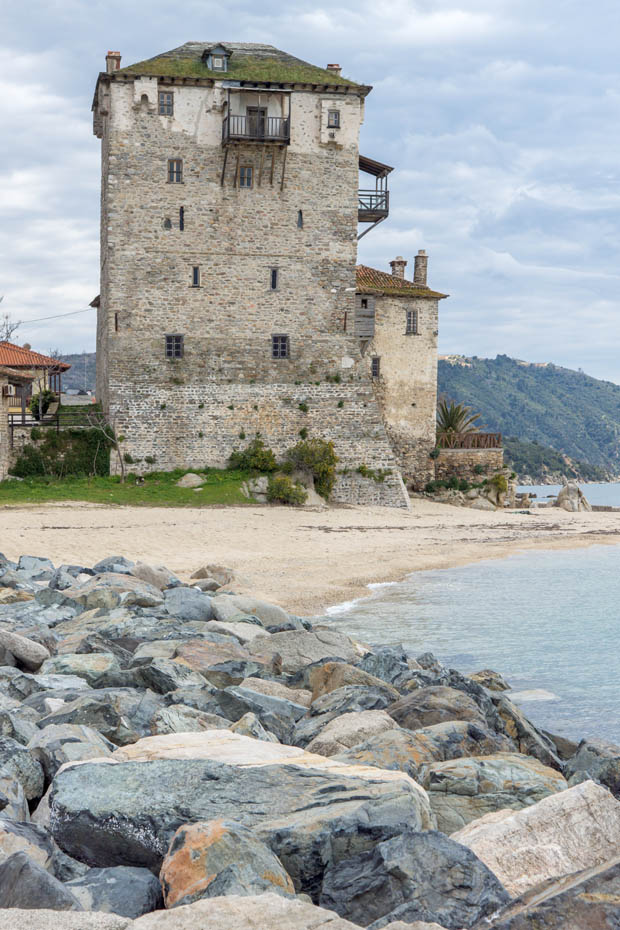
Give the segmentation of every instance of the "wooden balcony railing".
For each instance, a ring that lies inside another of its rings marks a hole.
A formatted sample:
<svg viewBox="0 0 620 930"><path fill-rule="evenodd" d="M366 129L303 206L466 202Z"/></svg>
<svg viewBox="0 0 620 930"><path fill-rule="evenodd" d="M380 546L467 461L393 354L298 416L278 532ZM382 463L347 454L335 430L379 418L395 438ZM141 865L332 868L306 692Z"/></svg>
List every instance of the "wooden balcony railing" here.
<svg viewBox="0 0 620 930"><path fill-rule="evenodd" d="M440 435L437 440L437 447L444 449L459 449L463 450L482 449L502 449L502 433L475 433L448 433Z"/></svg>
<svg viewBox="0 0 620 930"><path fill-rule="evenodd" d="M224 118L222 129L222 140L224 144L237 141L262 142L277 142L289 144L290 140L290 122L288 118L261 116L243 116L229 115Z"/></svg>
<svg viewBox="0 0 620 930"><path fill-rule="evenodd" d="M362 190L358 190L358 218L359 222L375 222L388 216L389 212L389 191L385 190Z"/></svg>

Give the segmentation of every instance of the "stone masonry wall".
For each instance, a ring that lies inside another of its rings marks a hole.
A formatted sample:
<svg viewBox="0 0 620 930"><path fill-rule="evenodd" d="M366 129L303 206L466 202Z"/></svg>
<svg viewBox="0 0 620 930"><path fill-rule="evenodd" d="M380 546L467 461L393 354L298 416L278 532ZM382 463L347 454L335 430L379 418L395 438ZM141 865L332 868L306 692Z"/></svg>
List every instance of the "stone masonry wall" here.
<svg viewBox="0 0 620 930"><path fill-rule="evenodd" d="M7 476L10 463L9 432L9 425L8 421L9 407L8 399L2 395L2 389L4 385L8 384L8 378L0 373L0 480L4 480Z"/></svg>
<svg viewBox="0 0 620 930"><path fill-rule="evenodd" d="M107 413L126 437L126 451L148 468L145 457L156 459L156 468L224 464L241 431L250 439L257 428L279 454L299 438L298 431L305 424L311 435L332 438L343 463L375 465L398 471L356 339L343 331L344 314L354 310L358 179L358 133L362 110L360 97L330 94L330 100L341 109L342 134L336 143L321 145L322 94L296 92L291 95L291 145L285 149L251 144L231 146L224 171L225 151L221 145L222 89L174 85L175 119L156 115L157 80L111 83L103 134L101 305L98 317L98 392ZM395 478L372 490L388 505L407 506L401 482ZM310 395L308 424L291 415L282 398ZM165 334L184 335L184 358L173 361L165 358ZM289 335L290 359L271 359L271 335ZM237 153L240 165L253 166L255 182L251 190L236 187ZM167 183L167 162L171 158L183 159L183 183ZM271 268L278 268L278 289L270 289ZM200 287L192 287L192 267L200 268ZM338 392L325 388L336 376L342 379ZM184 229L180 230L180 207L184 207ZM264 179L257 185L262 162Z"/></svg>
<svg viewBox="0 0 620 930"><path fill-rule="evenodd" d="M381 296L375 299L375 333L365 352L365 361L369 372L373 355L380 358L380 374L373 382L391 444L400 463L404 481L416 489L420 489L434 477L434 464L429 454L435 446L437 390L437 358L438 300L434 298ZM406 310L418 310L418 334L406 334Z"/></svg>
<svg viewBox="0 0 620 930"><path fill-rule="evenodd" d="M477 483L481 481L484 477L491 476L503 468L503 449L480 449L476 450L442 449L438 457L435 461L435 478L440 479L446 479L456 475L458 478ZM477 466L483 468L483 472L476 471Z"/></svg>

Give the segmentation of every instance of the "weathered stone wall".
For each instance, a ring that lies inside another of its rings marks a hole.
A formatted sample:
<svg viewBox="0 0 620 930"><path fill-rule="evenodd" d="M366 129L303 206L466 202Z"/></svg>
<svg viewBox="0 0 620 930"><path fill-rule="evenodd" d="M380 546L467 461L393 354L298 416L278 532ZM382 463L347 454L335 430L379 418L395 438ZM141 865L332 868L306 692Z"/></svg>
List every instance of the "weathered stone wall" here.
<svg viewBox="0 0 620 930"><path fill-rule="evenodd" d="M404 480L415 489L420 489L434 477L434 464L429 455L435 445L437 389L437 359L438 303L437 298L379 296L375 303L375 335L365 351L365 360L369 373L373 355L380 358L380 374L373 382L391 444L399 460ZM406 333L407 310L418 310L418 334Z"/></svg>
<svg viewBox="0 0 620 930"><path fill-rule="evenodd" d="M440 479L445 479L455 475L460 479L478 483L486 477L495 474L503 468L503 449L442 449L435 461L435 478ZM479 468L485 469L481 474Z"/></svg>
<svg viewBox="0 0 620 930"><path fill-rule="evenodd" d="M291 144L287 149L261 145L231 145L226 163L221 134L225 94L220 87L174 86L174 118L157 116L156 79L111 83L105 108L103 142L101 301L98 317L98 394L106 411L126 437L126 451L146 468L224 464L241 431L250 438L257 429L279 453L298 439L298 430L305 424L312 435L333 439L343 464L399 468L383 428L367 370L354 337L343 330L344 314L354 310L358 179L358 135L363 105L358 95L329 94L330 105L341 108L341 128L337 143L321 144L324 95L304 91L291 94ZM282 397L311 394L317 388L307 425L291 416ZM401 483L393 479L379 488L383 504L407 505ZM172 361L165 358L165 333L184 335L184 358ZM289 335L290 359L271 359L271 335ZM248 190L235 186L238 165L253 165L255 186ZM173 157L183 159L183 183L167 183L167 161ZM271 268L278 268L278 290L270 290ZM192 267L200 268L200 287L192 287ZM343 379L335 392L324 388L337 375ZM180 230L179 209L184 207L184 229Z"/></svg>
<svg viewBox="0 0 620 930"><path fill-rule="evenodd" d="M4 480L7 476L10 463L10 448L9 425L8 421L9 409L8 399L3 396L2 389L8 382L8 377L0 372L0 480Z"/></svg>

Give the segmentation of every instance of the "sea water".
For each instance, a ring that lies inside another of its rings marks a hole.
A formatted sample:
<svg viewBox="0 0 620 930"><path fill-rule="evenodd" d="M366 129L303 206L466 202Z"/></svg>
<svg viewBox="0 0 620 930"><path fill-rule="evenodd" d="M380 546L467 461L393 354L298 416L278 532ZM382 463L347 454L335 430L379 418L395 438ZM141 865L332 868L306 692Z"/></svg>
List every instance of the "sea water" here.
<svg viewBox="0 0 620 930"><path fill-rule="evenodd" d="M416 572L401 583L375 586L370 597L329 609L329 624L355 638L373 644L402 644L415 655L431 650L445 664L467 674L487 667L501 673L516 693L520 708L538 726L573 739L600 737L620 743L620 546L595 546L573 550L549 551L538 550L495 561L489 560L451 569ZM534 691L539 693L519 696L518 692Z"/></svg>
<svg viewBox="0 0 620 930"><path fill-rule="evenodd" d="M620 483L581 483L579 486L587 499L592 505L611 506L620 507ZM536 495L537 500L544 501L551 497L555 498L561 489L561 485L542 485L538 486L522 486L518 488L518 492L525 492Z"/></svg>

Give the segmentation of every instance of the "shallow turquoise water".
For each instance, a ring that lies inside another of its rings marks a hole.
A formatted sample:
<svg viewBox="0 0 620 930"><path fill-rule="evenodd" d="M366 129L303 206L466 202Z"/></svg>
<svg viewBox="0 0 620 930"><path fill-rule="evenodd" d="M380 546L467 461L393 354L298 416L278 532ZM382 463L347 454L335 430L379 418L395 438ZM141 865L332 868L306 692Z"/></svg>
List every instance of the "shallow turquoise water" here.
<svg viewBox="0 0 620 930"><path fill-rule="evenodd" d="M495 561L486 561L454 569L417 572L400 584L377 586L369 598L330 609L329 622L353 637L372 643L402 643L417 654L431 649L444 663L466 673L488 667L501 672L515 690L544 689L557 696L553 701L530 701L519 705L537 725L573 738L600 736L620 743L620 546L597 546L586 549L530 552Z"/></svg>
<svg viewBox="0 0 620 930"><path fill-rule="evenodd" d="M580 483L580 487L589 502L594 505L613 506L620 506L620 483ZM542 485L540 486L529 486L519 487L518 490L536 494L538 499L543 501L551 496L556 497L562 487L559 485Z"/></svg>

